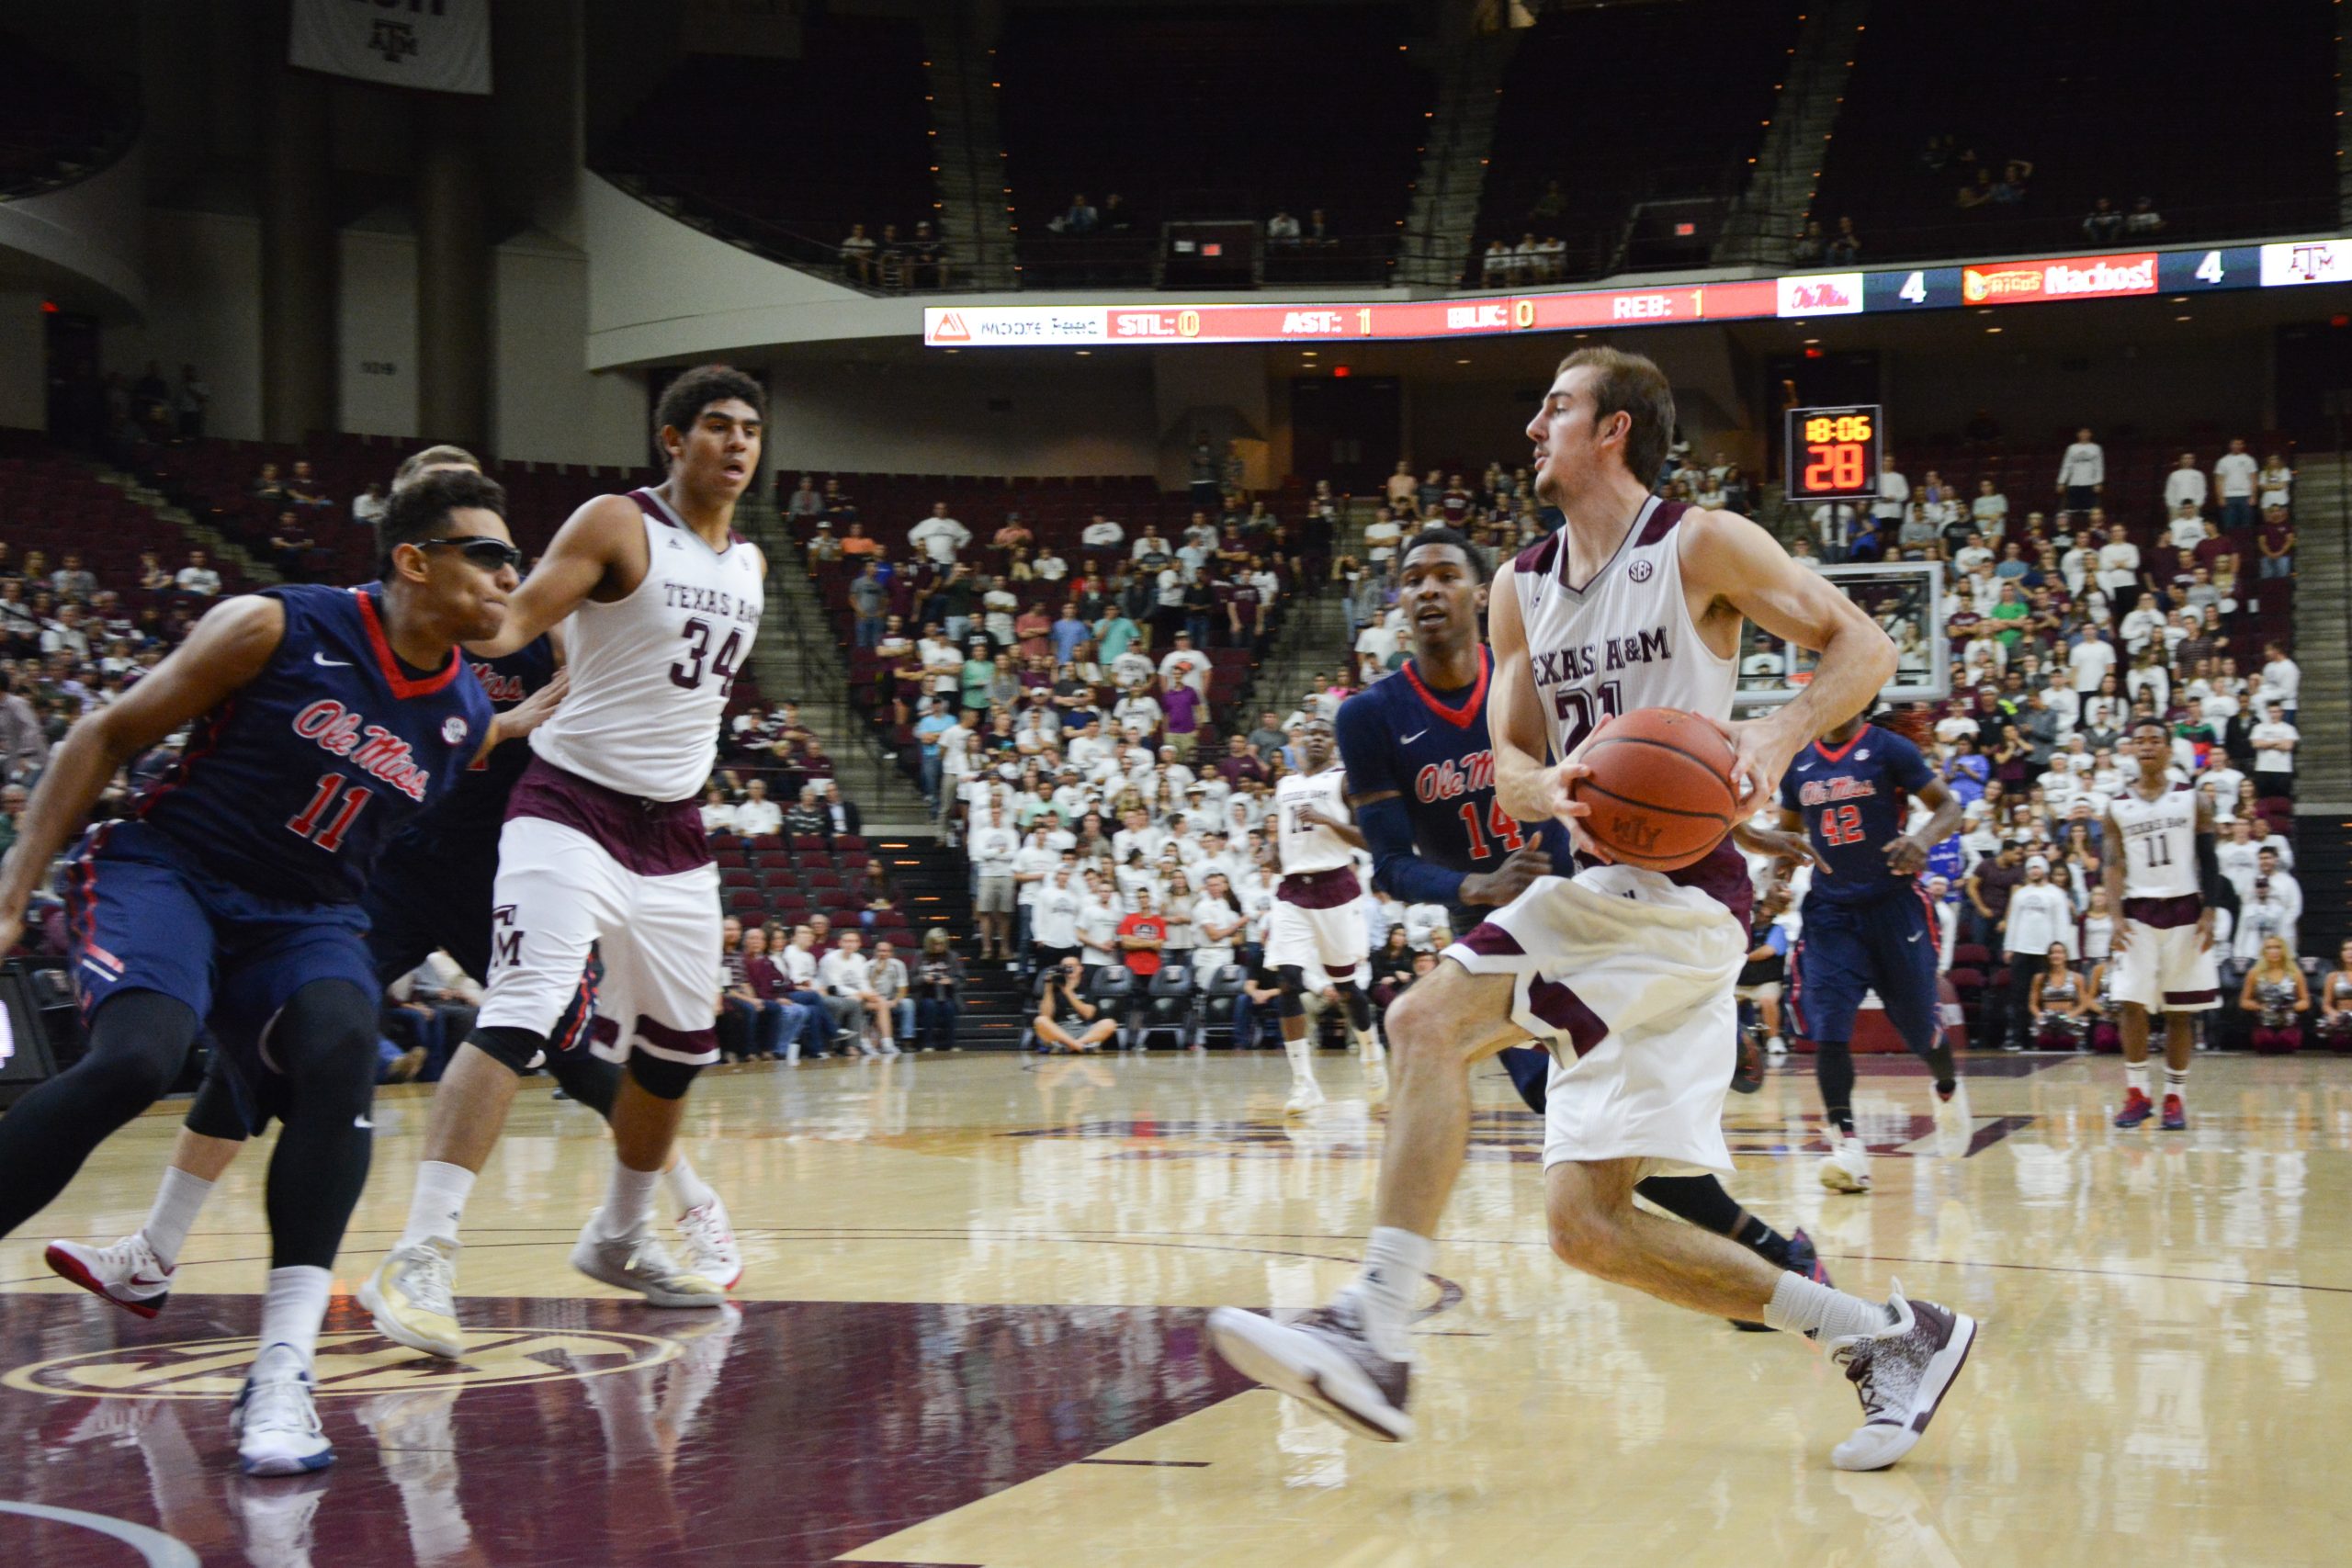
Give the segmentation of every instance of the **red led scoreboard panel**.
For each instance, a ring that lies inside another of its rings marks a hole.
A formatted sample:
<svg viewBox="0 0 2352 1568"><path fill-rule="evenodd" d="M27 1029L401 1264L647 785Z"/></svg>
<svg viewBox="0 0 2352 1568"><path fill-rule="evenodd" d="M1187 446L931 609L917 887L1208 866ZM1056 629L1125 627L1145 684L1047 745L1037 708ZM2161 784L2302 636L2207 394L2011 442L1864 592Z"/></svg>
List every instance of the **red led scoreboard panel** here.
<svg viewBox="0 0 2352 1568"><path fill-rule="evenodd" d="M1799 503L1877 498L1883 437L1883 411L1877 404L1792 409L1786 411L1787 499Z"/></svg>
<svg viewBox="0 0 2352 1568"><path fill-rule="evenodd" d="M1681 284L1667 287L1372 302L1003 305L926 307L923 341L931 347L966 347L1408 341L1758 319L1871 314L2352 282L2352 237L2256 245L2023 258L1948 265Z"/></svg>

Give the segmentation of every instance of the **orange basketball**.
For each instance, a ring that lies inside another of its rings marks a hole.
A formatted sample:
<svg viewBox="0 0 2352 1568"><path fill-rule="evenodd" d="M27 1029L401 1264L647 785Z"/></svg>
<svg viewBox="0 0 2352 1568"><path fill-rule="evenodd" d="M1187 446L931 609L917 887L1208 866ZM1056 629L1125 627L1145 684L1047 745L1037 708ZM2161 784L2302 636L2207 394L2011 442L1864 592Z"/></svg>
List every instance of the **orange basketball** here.
<svg viewBox="0 0 2352 1568"><path fill-rule="evenodd" d="M1714 849L1740 816L1731 774L1736 754L1716 727L1695 714L1666 708L1646 708L1623 715L1606 725L1580 758L1592 774L1571 784L1571 797L1592 807L1583 829L1620 863L1660 872L1693 864Z"/></svg>

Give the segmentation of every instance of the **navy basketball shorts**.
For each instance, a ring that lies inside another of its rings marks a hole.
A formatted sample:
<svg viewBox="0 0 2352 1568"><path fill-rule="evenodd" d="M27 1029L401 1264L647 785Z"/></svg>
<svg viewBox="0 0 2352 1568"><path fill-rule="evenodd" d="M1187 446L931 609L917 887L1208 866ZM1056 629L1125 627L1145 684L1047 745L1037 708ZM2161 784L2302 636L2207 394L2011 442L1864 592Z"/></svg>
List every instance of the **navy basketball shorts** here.
<svg viewBox="0 0 2352 1568"><path fill-rule="evenodd" d="M143 823L113 821L90 830L62 871L79 1006L85 1023L116 994L144 989L180 1000L212 1032L249 1126L277 1112L285 1082L272 1062L267 1033L276 1017L300 988L322 980L345 980L369 998L379 992L365 938L368 918L356 905L315 905L260 897L190 865L182 852Z"/></svg>
<svg viewBox="0 0 2352 1568"><path fill-rule="evenodd" d="M1898 1035L1914 1053L1932 1049L1940 1025L1938 976L1940 931L1922 892L1907 887L1870 902L1848 905L1810 901L1804 911L1803 931L1791 963L1792 987L1786 998L1796 1034L1817 1043L1843 1043L1851 1040L1855 1017L1867 993L1875 992Z"/></svg>

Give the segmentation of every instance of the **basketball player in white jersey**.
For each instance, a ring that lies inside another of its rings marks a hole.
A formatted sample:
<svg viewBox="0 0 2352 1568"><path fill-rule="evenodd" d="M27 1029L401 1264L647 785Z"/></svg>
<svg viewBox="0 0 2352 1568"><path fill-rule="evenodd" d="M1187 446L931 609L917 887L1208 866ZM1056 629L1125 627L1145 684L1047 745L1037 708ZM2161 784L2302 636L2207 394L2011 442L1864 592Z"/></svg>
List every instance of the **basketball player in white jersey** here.
<svg viewBox="0 0 2352 1568"><path fill-rule="evenodd" d="M1334 727L1326 717L1309 716L1294 731L1303 767L1279 780L1275 793L1281 875L1269 918L1263 964L1278 977L1281 1027L1294 1077L1285 1114L1305 1114L1325 1102L1316 1077L1303 1001L1306 965L1320 964L1340 995L1375 1096L1385 1089L1385 1070L1369 1000L1354 981L1356 969L1369 955L1369 932L1361 910L1362 889L1354 860L1366 842L1346 803L1346 774L1337 760Z"/></svg>
<svg viewBox="0 0 2352 1568"><path fill-rule="evenodd" d="M679 1268L650 1234L650 1197L671 1152L692 1078L718 1057L711 1003L722 943L718 881L697 810L732 680L746 660L763 604L764 559L731 529L735 503L758 472L765 405L757 382L724 366L685 372L663 394L654 424L670 472L659 487L591 500L568 520L513 600L500 641L476 651L502 657L568 618L570 690L555 715L532 732L533 762L514 788L500 840L492 974L469 1043L519 1070L543 1055L594 948L606 970L594 1028L598 1047L622 1055L627 1071L609 1116L615 1156L605 1203L589 1218L571 1258L582 1273L668 1307L717 1307L724 1283ZM428 1140L458 1154L420 1164L407 1229L361 1292L379 1332L403 1345L453 1359L462 1348L451 1295L459 1223L476 1175L500 1134L511 1094L469 1097L436 1092Z"/></svg>
<svg viewBox="0 0 2352 1568"><path fill-rule="evenodd" d="M1737 515L1663 503L1648 492L1675 427L1671 390L1652 361L1610 348L1567 357L1530 424L1539 498L1562 509L1565 525L1498 574L1490 598L1495 674L1489 710L1499 809L1518 820L1566 819L1585 866L1572 877L1543 877L1464 939L1389 1011L1393 1092L1373 1232L1362 1274L1331 1305L1288 1325L1225 1307L1211 1314L1212 1340L1234 1366L1362 1436L1392 1442L1409 1438L1408 1325L1467 1144L1470 1066L1530 1037L1552 1049L1544 1154L1547 1216L1555 1253L1573 1267L1713 1317L1755 1320L1820 1341L1857 1387L1867 1419L1832 1455L1841 1469L1881 1469L1916 1444L1973 1342L1972 1320L1895 1290L1880 1304L1777 1268L1727 1238L1635 1208L1635 1182L1666 1168L1732 1169L1719 1122L1737 1036L1732 986L1745 955L1750 884L1730 841L1691 867L1668 874L1609 864L1580 827L1588 810L1569 797L1584 745L1611 715L1656 705L1696 711L1723 726L1736 752L1736 778L1747 808L1770 798L1793 754L1830 726L1860 711L1895 671L1895 649L1865 613L1824 579L1793 564L1766 532ZM1736 654L1745 619L1820 658L1806 692L1766 718L1730 725Z"/></svg>
<svg viewBox="0 0 2352 1568"><path fill-rule="evenodd" d="M2171 761L2171 738L2160 723L2135 724L2131 742L2139 774L2108 807L2103 876L2109 908L2116 911L2110 964L2125 1068L2126 1096L2113 1124L2120 1128L2138 1127L2154 1112L2147 1073L2152 1010L2166 1016L2167 1047L2161 1127L2184 1130L2187 1078L2194 1043L2193 1013L2220 1007L2221 994L2213 940L2215 908L2235 896L2220 869L2211 801L2203 792L2177 787L2165 773Z"/></svg>

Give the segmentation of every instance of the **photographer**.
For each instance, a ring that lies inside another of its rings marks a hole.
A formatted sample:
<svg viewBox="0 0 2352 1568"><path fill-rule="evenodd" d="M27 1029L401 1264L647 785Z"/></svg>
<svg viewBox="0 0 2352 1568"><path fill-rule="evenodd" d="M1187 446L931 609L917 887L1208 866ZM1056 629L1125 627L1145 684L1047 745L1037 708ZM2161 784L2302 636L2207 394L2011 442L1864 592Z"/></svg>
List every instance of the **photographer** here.
<svg viewBox="0 0 2352 1568"><path fill-rule="evenodd" d="M1063 956L1041 995L1034 1026L1041 1047L1057 1047L1072 1054L1099 1051L1103 1042L1116 1034L1117 1023L1083 998L1083 970L1076 956ZM1083 1031L1073 1034L1073 1028Z"/></svg>

